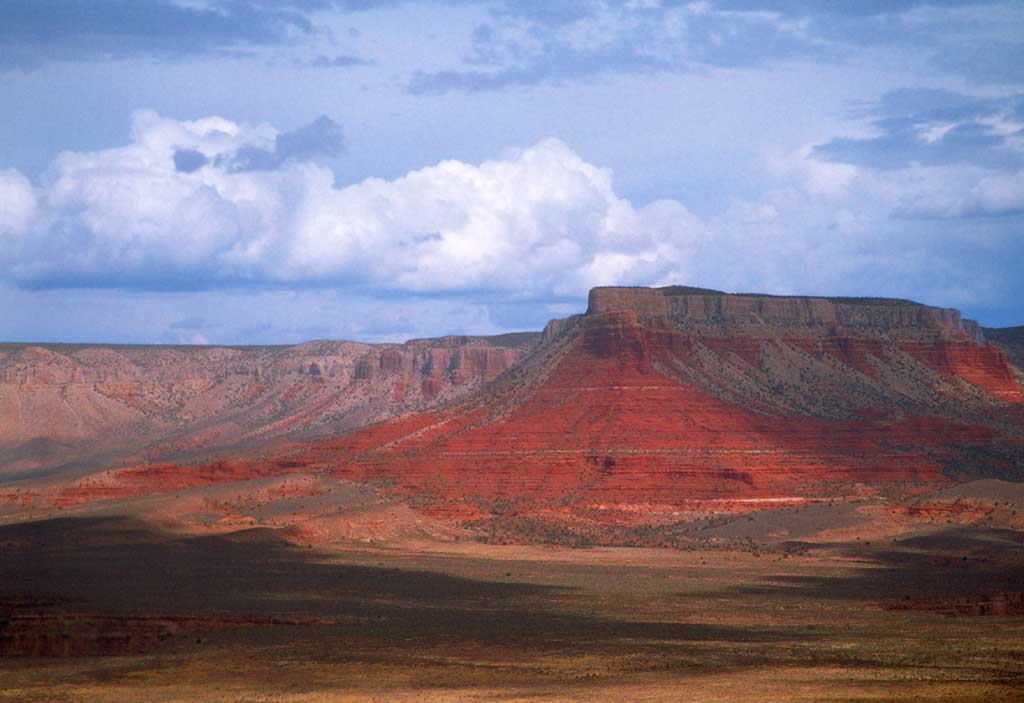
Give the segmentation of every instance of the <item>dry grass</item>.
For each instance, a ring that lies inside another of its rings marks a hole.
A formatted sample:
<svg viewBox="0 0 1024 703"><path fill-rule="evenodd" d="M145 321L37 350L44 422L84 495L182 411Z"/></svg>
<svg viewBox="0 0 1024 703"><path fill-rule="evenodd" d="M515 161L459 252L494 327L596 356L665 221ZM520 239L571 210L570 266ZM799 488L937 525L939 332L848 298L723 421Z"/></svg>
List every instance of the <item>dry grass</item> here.
<svg viewBox="0 0 1024 703"><path fill-rule="evenodd" d="M1024 565L1019 534L963 531L874 546L839 544L813 548L802 556L721 552L420 544L388 549L351 549L329 553L294 548L267 533L230 537L180 538L121 521L64 521L0 528L0 595L8 604L28 594L51 599L43 611L189 615L201 620L197 628L177 632L149 652L127 656L0 659L0 701L166 702L519 701L1018 701L1024 698L1024 617L946 617L938 613L890 610L882 607L909 597L959 595L1024 584ZM225 626L224 621L275 616L284 624Z"/></svg>

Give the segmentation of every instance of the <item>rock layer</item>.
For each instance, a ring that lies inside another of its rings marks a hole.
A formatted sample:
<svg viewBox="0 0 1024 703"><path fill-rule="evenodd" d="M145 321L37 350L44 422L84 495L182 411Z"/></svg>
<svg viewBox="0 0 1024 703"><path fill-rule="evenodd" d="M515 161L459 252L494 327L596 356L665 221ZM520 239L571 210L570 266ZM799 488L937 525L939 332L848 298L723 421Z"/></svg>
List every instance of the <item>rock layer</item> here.
<svg viewBox="0 0 1024 703"><path fill-rule="evenodd" d="M101 464L119 454L144 452L149 459L180 456L220 448L249 446L277 439L334 434L410 411L432 407L478 389L511 366L533 346L540 335L524 334L493 337L449 337L390 346L328 341L281 347L181 347L60 345L0 345L0 465L0 474L38 470L88 458Z"/></svg>
<svg viewBox="0 0 1024 703"><path fill-rule="evenodd" d="M498 340L439 340L371 349L360 347L341 359L322 343L288 351L279 362L292 369L284 374L272 364L252 369L233 350L210 350L272 390L246 390L261 401L229 417L257 448L259 438L289 438L288 445L239 453L218 462L146 463L110 470L35 490L0 491L0 502L13 510L77 509L99 501L135 500L150 493L200 491L205 510L229 522L239 517L209 493L219 486L239 486L232 504L246 503L244 483L299 476L316 477L300 495L311 501L329 486L360 486L400 500L432 519L481 530L509 529L550 535L571 524L661 529L683 521L731 513L871 498L907 497L969 479L1024 480L1024 387L1003 350L987 342L980 328L954 311L899 300L731 295L705 290L674 287L663 289L595 289L586 314L554 321L539 335ZM205 446L213 446L229 419L219 415ZM266 408L282 408L311 392L298 410L278 416ZM323 438L320 429L341 429L376 420L375 424ZM330 532L331 518L318 514L319 526L304 533ZM154 398L128 383L123 398ZM312 393L335 383L345 393ZM417 410L392 419L396 407Z"/></svg>
<svg viewBox="0 0 1024 703"><path fill-rule="evenodd" d="M501 512L606 515L621 519L670 518L690 510L751 509L794 501L868 495L885 485L946 483L958 475L1023 479L1021 406L1024 396L1003 351L985 341L978 326L955 313L904 301L731 295L673 287L668 289L596 289L586 314L548 329L546 343L501 378L484 396L432 413L411 416L355 433L302 454L301 461L347 479L376 481L439 511L464 519Z"/></svg>
<svg viewBox="0 0 1024 703"><path fill-rule="evenodd" d="M627 311L641 318L668 318L681 327L703 328L708 333L714 327L720 332L758 326L768 328L776 333L783 329L799 330L801 334L816 336L841 334L870 336L882 333L908 340L914 338L929 340L940 338L972 341L983 345L985 340L981 327L973 321L963 320L957 310L936 308L904 300L880 298L773 296L758 294L728 294L706 289L673 286L662 288L594 288L589 294L588 315Z"/></svg>

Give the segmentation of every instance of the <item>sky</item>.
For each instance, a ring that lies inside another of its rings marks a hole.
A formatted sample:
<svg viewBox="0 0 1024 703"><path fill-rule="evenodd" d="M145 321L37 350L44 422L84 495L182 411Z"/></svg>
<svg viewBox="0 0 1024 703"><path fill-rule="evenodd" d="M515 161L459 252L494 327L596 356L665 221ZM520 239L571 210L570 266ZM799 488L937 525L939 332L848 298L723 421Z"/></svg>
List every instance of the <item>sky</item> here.
<svg viewBox="0 0 1024 703"><path fill-rule="evenodd" d="M0 4L0 340L220 344L287 343L326 338L377 341L531 329L584 309L588 288L599 285L694 285L737 293L894 296L957 309L988 326L1024 325L1024 2L890 0L528 1L421 0L3 0Z"/></svg>

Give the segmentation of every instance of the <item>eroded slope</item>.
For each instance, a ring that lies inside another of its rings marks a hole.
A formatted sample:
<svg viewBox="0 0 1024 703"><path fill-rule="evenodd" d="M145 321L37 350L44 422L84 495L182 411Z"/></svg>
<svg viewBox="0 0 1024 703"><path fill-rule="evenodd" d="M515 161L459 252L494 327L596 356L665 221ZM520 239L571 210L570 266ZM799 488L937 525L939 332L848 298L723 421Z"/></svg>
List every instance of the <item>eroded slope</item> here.
<svg viewBox="0 0 1024 703"><path fill-rule="evenodd" d="M412 410L428 408L476 390L513 364L536 342L537 334L491 337L454 337L414 341L398 346L326 341L279 347L187 347L72 345L0 345L0 474L35 471L74 461L109 462L116 454L145 452L147 458L173 457L225 447L257 445L275 439L335 434Z"/></svg>

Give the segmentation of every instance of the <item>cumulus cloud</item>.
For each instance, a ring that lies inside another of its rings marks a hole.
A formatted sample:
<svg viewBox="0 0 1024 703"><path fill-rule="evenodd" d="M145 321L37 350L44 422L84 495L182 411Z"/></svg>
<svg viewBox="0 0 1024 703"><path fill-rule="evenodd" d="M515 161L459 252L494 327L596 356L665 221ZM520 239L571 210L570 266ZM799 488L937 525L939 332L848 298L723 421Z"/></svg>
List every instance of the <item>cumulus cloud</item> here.
<svg viewBox="0 0 1024 703"><path fill-rule="evenodd" d="M214 117L182 122L145 111L134 114L130 143L117 149L59 155L43 185L35 189L17 172L0 173L0 192L8 193L0 219L8 243L0 255L9 282L24 289L109 288L146 290L285 289L338 289L382 297L400 293L547 304L579 299L594 285L691 283L734 290L927 296L941 283L946 304L956 304L971 286L964 241L986 237L1009 255L1021 248L1000 229L936 227L933 221L1022 212L1023 205L1021 173L960 164L886 170L821 159L811 145L770 164L777 185L750 199L737 199L722 212L698 217L677 200L659 200L639 207L617 193L610 170L589 163L562 142L551 138L476 165L450 159L391 180L372 178L343 187L336 186L334 173L315 157L339 153L340 130L326 118L291 133ZM267 160L259 167L244 159L256 152Z"/></svg>
<svg viewBox="0 0 1024 703"><path fill-rule="evenodd" d="M0 171L0 236L5 234L16 235L24 233L36 215L36 198L31 183L20 172L13 170Z"/></svg>
<svg viewBox="0 0 1024 703"><path fill-rule="evenodd" d="M558 140L547 140L478 165L449 160L391 181L372 179L336 189L332 171L310 159L340 153L340 128L325 117L297 131L280 133L268 125L243 125L216 117L182 122L145 111L134 114L130 145L98 152L62 153L52 167L31 236L9 252L9 276L20 285L30 287L97 287L198 288L228 285L366 285L385 291L515 290L525 294L578 293L590 284L645 279L664 261L681 261L701 236L700 224L680 203L657 203L638 210L614 192L610 172L587 163ZM28 182L16 173L6 178L23 190ZM17 227L24 229L27 215L18 214Z"/></svg>

